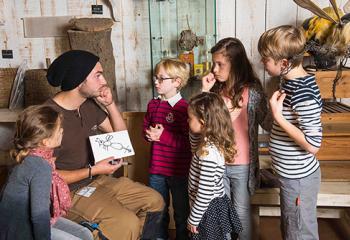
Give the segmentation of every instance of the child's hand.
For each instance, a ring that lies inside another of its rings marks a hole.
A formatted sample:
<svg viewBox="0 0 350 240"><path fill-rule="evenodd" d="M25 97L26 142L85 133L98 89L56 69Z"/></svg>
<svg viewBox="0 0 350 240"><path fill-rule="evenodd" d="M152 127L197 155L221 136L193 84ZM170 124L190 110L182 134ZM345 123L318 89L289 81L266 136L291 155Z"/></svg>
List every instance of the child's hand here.
<svg viewBox="0 0 350 240"><path fill-rule="evenodd" d="M106 107L112 104L113 102L113 96L110 88L106 85L107 86L102 87L100 91L100 94L97 98L96 96L96 100L104 106Z"/></svg>
<svg viewBox="0 0 350 240"><path fill-rule="evenodd" d="M190 232L194 234L198 234L199 233L197 227L198 226L194 226L190 224L189 225L188 223L187 228Z"/></svg>
<svg viewBox="0 0 350 240"><path fill-rule="evenodd" d="M156 124L154 127L150 126L146 131L146 137L148 140L149 141L159 141L160 139L160 137L164 129L165 128L161 125L163 124Z"/></svg>
<svg viewBox="0 0 350 240"><path fill-rule="evenodd" d="M213 73L210 73L208 74L204 76L203 75L202 82L202 92L209 92L211 88L212 88L216 81L216 80Z"/></svg>
<svg viewBox="0 0 350 240"><path fill-rule="evenodd" d="M275 91L271 97L269 102L270 104L271 111L274 118L275 119L280 118L278 117L283 117L282 113L283 107L283 102L286 96L285 92Z"/></svg>

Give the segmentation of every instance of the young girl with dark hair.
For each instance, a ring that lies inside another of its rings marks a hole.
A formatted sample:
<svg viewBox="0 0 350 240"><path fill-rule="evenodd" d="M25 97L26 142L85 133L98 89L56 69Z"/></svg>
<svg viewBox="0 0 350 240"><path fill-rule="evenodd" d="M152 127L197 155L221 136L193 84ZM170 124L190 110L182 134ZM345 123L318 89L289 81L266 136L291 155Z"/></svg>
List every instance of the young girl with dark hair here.
<svg viewBox="0 0 350 240"><path fill-rule="evenodd" d="M60 146L62 138L63 130L61 127L62 116L49 106L31 106L24 110L20 115L16 123L16 131L14 139L14 148L10 151L11 156L17 163L12 170L4 187L0 195L0 240L25 239L41 239L45 240L52 239L68 239L72 240L85 239L89 240L93 238L91 232L86 228L61 217L66 214L71 203L70 194L67 184L63 181L56 171L55 164L55 159L53 156L53 149Z"/></svg>
<svg viewBox="0 0 350 240"><path fill-rule="evenodd" d="M268 112L266 97L263 91L262 85L254 72L253 68L248 58L243 45L240 40L233 38L226 38L219 41L211 50L213 63L212 72L202 78L202 92L211 91L219 94L224 100L225 104L229 110L232 124L235 134L236 145L237 153L234 157L234 163L226 163L225 176L225 188L226 192L231 198L234 205L242 222L243 230L239 237L242 240L247 240L251 239L250 195L254 194L255 189L259 183L258 139L258 127L259 125L268 131L271 127L271 116Z"/></svg>

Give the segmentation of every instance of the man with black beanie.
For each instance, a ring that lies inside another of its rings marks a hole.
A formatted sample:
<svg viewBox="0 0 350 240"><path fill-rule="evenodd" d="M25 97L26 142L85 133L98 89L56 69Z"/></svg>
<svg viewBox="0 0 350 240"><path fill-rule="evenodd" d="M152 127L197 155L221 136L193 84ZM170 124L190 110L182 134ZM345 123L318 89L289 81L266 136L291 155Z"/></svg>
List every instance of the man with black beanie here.
<svg viewBox="0 0 350 240"><path fill-rule="evenodd" d="M116 178L109 176L122 166L122 160L115 165L109 163L112 158L105 159L95 164L89 144L88 137L99 133L98 131L108 132L126 130L126 125L113 99L111 91L103 75L103 70L98 57L91 53L79 50L71 50L58 57L50 66L47 73L48 82L55 87L61 86L61 91L46 102L63 114L63 133L62 146L55 151L57 169L62 178L69 184L72 198L72 205L67 218L77 222L84 220L99 223L99 228L108 239L129 240L139 239L141 233L141 239L153 239L160 213L164 206L162 198L156 191L141 184L124 177ZM91 196L81 196L87 186L93 192ZM104 106L105 111L99 107Z"/></svg>

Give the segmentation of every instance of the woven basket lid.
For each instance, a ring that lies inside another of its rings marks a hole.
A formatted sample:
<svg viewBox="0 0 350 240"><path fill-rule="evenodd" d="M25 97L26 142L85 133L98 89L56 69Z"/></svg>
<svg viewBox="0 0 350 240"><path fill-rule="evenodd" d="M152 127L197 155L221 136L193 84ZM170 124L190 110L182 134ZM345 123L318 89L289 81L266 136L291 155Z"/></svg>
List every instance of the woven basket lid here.
<svg viewBox="0 0 350 240"><path fill-rule="evenodd" d="M17 71L17 68L0 68L0 108L8 108L11 91L14 79L15 79Z"/></svg>
<svg viewBox="0 0 350 240"><path fill-rule="evenodd" d="M52 87L48 82L46 77L47 71L46 69L30 69L25 72L24 85L25 92L24 97L24 101L25 107L32 105L41 104L45 102L49 98L54 96L54 94L60 91L60 87Z"/></svg>

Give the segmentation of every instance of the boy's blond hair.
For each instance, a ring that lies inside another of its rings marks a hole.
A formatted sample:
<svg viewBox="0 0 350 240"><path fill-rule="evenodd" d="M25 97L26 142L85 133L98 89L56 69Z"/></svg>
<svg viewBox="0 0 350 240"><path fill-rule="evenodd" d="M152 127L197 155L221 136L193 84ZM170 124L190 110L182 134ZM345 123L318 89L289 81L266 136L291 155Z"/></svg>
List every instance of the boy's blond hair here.
<svg viewBox="0 0 350 240"><path fill-rule="evenodd" d="M301 64L303 59L304 50L306 41L303 30L299 28L289 25L283 25L268 30L262 34L259 40L258 45L258 50L260 54L263 58L271 57L274 61L278 61L283 59L287 59L291 63L291 67L293 68Z"/></svg>
<svg viewBox="0 0 350 240"><path fill-rule="evenodd" d="M178 78L181 80L178 89L179 90L184 87L187 83L189 77L190 71L190 69L188 65L178 59L174 58L169 58L165 59L162 59L155 67L155 74L158 74L159 72L160 67L163 67L164 69L171 78Z"/></svg>

